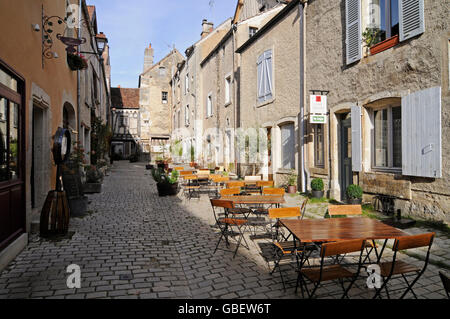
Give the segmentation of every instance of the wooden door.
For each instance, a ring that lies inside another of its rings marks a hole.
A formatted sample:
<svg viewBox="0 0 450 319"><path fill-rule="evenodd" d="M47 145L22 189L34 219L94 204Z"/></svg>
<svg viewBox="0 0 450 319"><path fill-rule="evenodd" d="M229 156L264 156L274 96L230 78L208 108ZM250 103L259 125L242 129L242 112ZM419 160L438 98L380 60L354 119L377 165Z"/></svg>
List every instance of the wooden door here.
<svg viewBox="0 0 450 319"><path fill-rule="evenodd" d="M352 184L352 130L350 113L342 116L341 120L340 143L339 142L340 158L340 176L341 200L346 200L346 190L349 185Z"/></svg>

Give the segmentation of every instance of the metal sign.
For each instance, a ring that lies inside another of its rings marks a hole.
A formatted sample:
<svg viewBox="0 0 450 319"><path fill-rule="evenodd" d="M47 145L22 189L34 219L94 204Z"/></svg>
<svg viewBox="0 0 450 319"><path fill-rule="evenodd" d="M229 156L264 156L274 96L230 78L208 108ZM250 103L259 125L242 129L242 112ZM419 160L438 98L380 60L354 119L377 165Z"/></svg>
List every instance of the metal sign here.
<svg viewBox="0 0 450 319"><path fill-rule="evenodd" d="M327 122L327 115L317 115L311 114L310 117L310 123L313 124L326 124Z"/></svg>
<svg viewBox="0 0 450 319"><path fill-rule="evenodd" d="M322 114L322 115L327 113L327 96L325 95L311 95L310 98L310 113L313 114Z"/></svg>

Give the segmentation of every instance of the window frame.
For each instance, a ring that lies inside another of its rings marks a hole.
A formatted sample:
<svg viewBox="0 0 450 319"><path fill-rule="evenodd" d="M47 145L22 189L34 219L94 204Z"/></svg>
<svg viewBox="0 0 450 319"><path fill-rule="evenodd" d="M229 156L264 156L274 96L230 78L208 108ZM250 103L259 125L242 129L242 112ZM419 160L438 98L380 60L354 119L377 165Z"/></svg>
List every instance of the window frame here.
<svg viewBox="0 0 450 319"><path fill-rule="evenodd" d="M166 91L162 91L162 97L161 95L162 102L163 104L167 104L168 102L168 92ZM164 96L165 94L165 98L164 100Z"/></svg>
<svg viewBox="0 0 450 319"><path fill-rule="evenodd" d="M206 110L206 118L212 117L213 115L213 105L212 92L211 92L207 95Z"/></svg>
<svg viewBox="0 0 450 319"><path fill-rule="evenodd" d="M313 124L314 148L314 166L317 168L325 168L325 125L321 124ZM322 128L320 133L322 141L321 142L321 153L322 155L320 159L318 158L319 150L318 138L319 136L318 128Z"/></svg>
<svg viewBox="0 0 450 319"><path fill-rule="evenodd" d="M224 81L225 87L224 93L225 95L224 99L225 103L225 106L231 104L231 87L232 83L231 74L229 74L225 76L225 83Z"/></svg>
<svg viewBox="0 0 450 319"><path fill-rule="evenodd" d="M251 26L249 26L249 38L253 37L257 32L258 32L259 28Z"/></svg>
<svg viewBox="0 0 450 319"><path fill-rule="evenodd" d="M185 125L187 128L190 124L190 116L189 111L190 113L189 105L186 105L185 108Z"/></svg>
<svg viewBox="0 0 450 319"><path fill-rule="evenodd" d="M392 114L392 108L398 108L402 111L401 105L395 103L382 106L371 110L371 115L373 127L372 129L371 146L371 150L372 154L371 159L371 169L374 171L396 172L401 173L402 169L402 165L398 166L394 166L394 139L393 128L394 126ZM375 113L383 110L387 110L387 153L388 151L387 160L387 166L376 166L376 130ZM402 143L400 145L400 152L402 152ZM400 135L400 143L401 143L402 139ZM400 133L403 133L400 128Z"/></svg>

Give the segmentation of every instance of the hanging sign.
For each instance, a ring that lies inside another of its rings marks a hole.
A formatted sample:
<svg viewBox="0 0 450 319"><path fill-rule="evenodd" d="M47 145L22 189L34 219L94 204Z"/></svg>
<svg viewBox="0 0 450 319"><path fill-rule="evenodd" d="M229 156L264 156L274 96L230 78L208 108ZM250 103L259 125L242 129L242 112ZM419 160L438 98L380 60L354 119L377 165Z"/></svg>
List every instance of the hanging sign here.
<svg viewBox="0 0 450 319"><path fill-rule="evenodd" d="M310 98L310 113L313 114L326 114L327 112L327 96L323 95L311 95Z"/></svg>
<svg viewBox="0 0 450 319"><path fill-rule="evenodd" d="M327 116L326 114L322 115L318 115L312 114L310 116L310 124L326 124L327 122Z"/></svg>

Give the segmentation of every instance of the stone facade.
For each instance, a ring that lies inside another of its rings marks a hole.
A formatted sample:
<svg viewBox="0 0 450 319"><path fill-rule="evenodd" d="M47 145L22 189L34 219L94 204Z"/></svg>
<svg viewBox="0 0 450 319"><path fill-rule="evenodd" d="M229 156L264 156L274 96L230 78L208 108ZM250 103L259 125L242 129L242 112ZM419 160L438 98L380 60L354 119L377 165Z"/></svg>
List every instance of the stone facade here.
<svg viewBox="0 0 450 319"><path fill-rule="evenodd" d="M172 77L175 72L177 64L183 60L183 56L175 48L160 61L147 69L140 76L140 97L141 131L141 139L143 154L151 160L157 156L164 156L161 146L168 145L171 134L171 122L172 114L171 110L172 100L172 93L170 83ZM151 55L151 50L146 52Z"/></svg>
<svg viewBox="0 0 450 319"><path fill-rule="evenodd" d="M313 1L306 7L306 55L305 60L306 92L319 89L328 91L329 124L325 126L325 137L330 136L330 143L325 141L326 164L324 168L314 168L314 153L313 130L308 126L308 165L311 177L324 177L332 198L342 199L343 190L339 176L342 174L341 167L339 130L342 114L349 114L352 105L360 105L362 112L362 172L353 174L353 182L361 185L367 194L367 200L377 194L392 195L396 197L396 209L401 209L403 214L409 214L430 219L449 221L450 202L449 181L449 165L450 145L448 141L449 131L449 53L449 37L448 2L425 1L424 13L425 19L425 32L375 55L368 55L367 50L359 62L349 65L345 61L345 1ZM374 150L373 145L373 113L386 105L401 106L401 99L408 94L436 86L441 87L442 153L442 179L403 176L401 168L391 171L376 169L373 163ZM362 28L368 25L368 1L362 1Z"/></svg>

